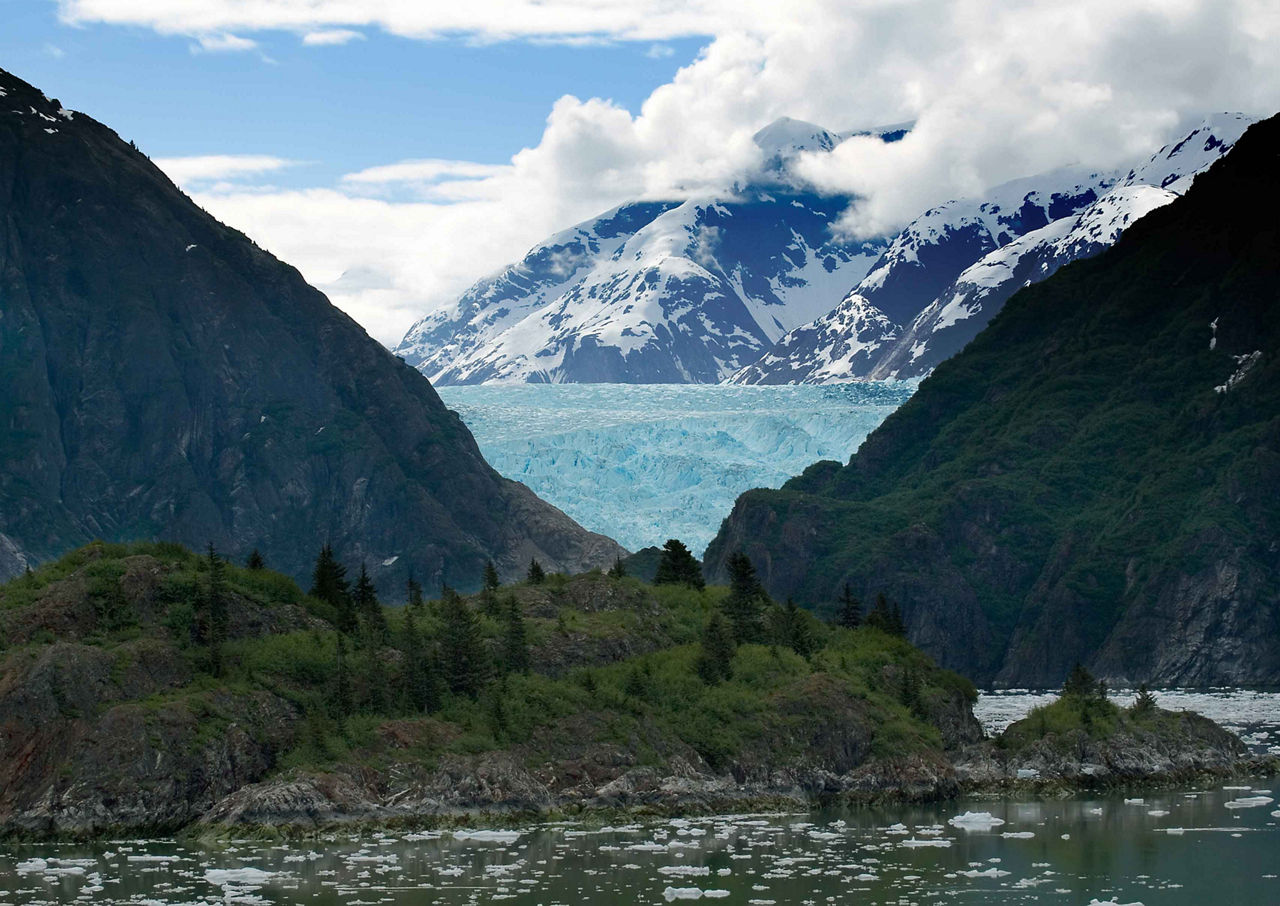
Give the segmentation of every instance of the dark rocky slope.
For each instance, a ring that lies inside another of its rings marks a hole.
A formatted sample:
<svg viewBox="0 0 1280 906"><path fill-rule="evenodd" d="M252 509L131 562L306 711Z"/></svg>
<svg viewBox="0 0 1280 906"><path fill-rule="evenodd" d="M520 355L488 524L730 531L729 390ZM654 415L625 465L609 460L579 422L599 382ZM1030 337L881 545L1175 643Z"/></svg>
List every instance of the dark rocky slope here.
<svg viewBox="0 0 1280 906"><path fill-rule="evenodd" d="M1280 683L1280 405L1280 120L1274 118L1251 127L1229 155L1198 178L1186 196L1134 223L1114 248L1020 292L964 351L938 367L913 398L873 433L847 465L819 463L778 491L753 491L741 497L705 556L709 575L723 575L725 558L740 546L748 551L772 593L824 607L847 582L864 595L882 591L902 603L912 639L945 664L986 683L1055 686L1077 660L1108 679L1186 685Z"/></svg>
<svg viewBox="0 0 1280 906"><path fill-rule="evenodd" d="M488 468L462 421L444 407L424 376L397 360L290 268L199 209L135 148L84 114L71 114L13 75L0 71L0 489L0 576L11 575L89 540L159 537L201 546L210 541L237 558L258 546L272 565L301 577L325 541L348 563L364 560L386 587L400 587L409 568L426 584L474 585L489 557L511 576L536 556L550 569L579 570L612 562L620 549Z"/></svg>

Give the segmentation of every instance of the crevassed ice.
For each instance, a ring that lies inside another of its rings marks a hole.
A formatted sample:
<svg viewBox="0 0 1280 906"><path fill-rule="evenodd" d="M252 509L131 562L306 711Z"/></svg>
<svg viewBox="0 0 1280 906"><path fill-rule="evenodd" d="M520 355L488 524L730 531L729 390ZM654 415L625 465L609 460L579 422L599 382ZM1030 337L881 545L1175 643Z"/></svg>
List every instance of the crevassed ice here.
<svg viewBox="0 0 1280 906"><path fill-rule="evenodd" d="M556 385L489 385L437 388L445 403L462 417L488 460L502 475L522 482L587 528L610 536L632 551L678 537L700 555L741 493L756 487L776 487L821 459L847 460L868 433L912 394L915 382L870 382L825 386L658 385L582 384Z"/></svg>

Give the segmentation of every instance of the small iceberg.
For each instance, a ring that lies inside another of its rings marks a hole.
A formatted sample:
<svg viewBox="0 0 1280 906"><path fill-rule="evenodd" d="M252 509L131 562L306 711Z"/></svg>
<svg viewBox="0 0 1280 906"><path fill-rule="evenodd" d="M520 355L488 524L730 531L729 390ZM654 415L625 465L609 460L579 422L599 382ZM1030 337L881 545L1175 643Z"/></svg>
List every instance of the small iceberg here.
<svg viewBox="0 0 1280 906"><path fill-rule="evenodd" d="M994 816L988 812L973 812L967 811L963 814L951 818L948 822L952 826L966 830L989 830L1005 824L1005 820Z"/></svg>

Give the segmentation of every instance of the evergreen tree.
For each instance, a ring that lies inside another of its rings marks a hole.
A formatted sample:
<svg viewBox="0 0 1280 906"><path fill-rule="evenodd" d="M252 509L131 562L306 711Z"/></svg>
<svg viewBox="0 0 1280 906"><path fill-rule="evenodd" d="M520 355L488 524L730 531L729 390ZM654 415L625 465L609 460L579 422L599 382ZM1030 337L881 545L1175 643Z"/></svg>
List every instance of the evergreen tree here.
<svg viewBox="0 0 1280 906"><path fill-rule="evenodd" d="M491 591L496 592L500 586L500 580L495 565L492 560L487 560L484 568L483 577L483 588Z"/></svg>
<svg viewBox="0 0 1280 906"><path fill-rule="evenodd" d="M421 607L424 603L422 587L416 580L412 571L410 571L406 583L406 606L417 609Z"/></svg>
<svg viewBox="0 0 1280 906"><path fill-rule="evenodd" d="M628 697L642 700L648 697L649 689L648 679L642 670L632 667L629 671L624 682L623 692Z"/></svg>
<svg viewBox="0 0 1280 906"><path fill-rule="evenodd" d="M653 584L683 584L699 590L705 589L705 582L700 565L686 546L677 539L669 539L664 545L659 560Z"/></svg>
<svg viewBox="0 0 1280 906"><path fill-rule="evenodd" d="M258 549L254 548L251 552L246 561L246 568L253 570L260 570L265 569L265 561L262 555Z"/></svg>
<svg viewBox="0 0 1280 906"><path fill-rule="evenodd" d="M524 673L529 670L529 654L526 627L523 614L516 598L512 595L507 598L505 609L505 624L502 648L502 667L505 672Z"/></svg>
<svg viewBox="0 0 1280 906"><path fill-rule="evenodd" d="M729 556L726 564L730 581L730 590L721 607L729 620L736 643L742 644L762 642L764 636L763 613L770 601L759 580L753 565L744 551L739 550Z"/></svg>
<svg viewBox="0 0 1280 906"><path fill-rule="evenodd" d="M486 703L491 732L495 740L500 743L506 741L508 736L508 719L505 703L508 693L506 677L504 676L490 690Z"/></svg>
<svg viewBox="0 0 1280 906"><path fill-rule="evenodd" d="M1085 667L1077 662L1063 685L1061 693L1062 697L1072 697L1086 701L1105 697L1105 686L1099 683Z"/></svg>
<svg viewBox="0 0 1280 906"><path fill-rule="evenodd" d="M866 615L865 625L876 628L890 635L905 636L905 628L900 608L896 603L891 606L883 593L878 593L872 610Z"/></svg>
<svg viewBox="0 0 1280 906"><path fill-rule="evenodd" d="M204 610L208 628L205 637L209 647L210 667L212 674L220 676L223 672L223 649L228 637L229 625L228 606L225 573L225 563L210 542L207 555L208 573Z"/></svg>
<svg viewBox="0 0 1280 906"><path fill-rule="evenodd" d="M902 686L901 699L903 704L917 716L924 717L925 706L923 696L923 681L918 671L907 666L902 673Z"/></svg>
<svg viewBox="0 0 1280 906"><path fill-rule="evenodd" d="M617 579L625 578L627 574L626 568L621 557L617 557L614 564L609 570L607 574L610 578Z"/></svg>
<svg viewBox="0 0 1280 906"><path fill-rule="evenodd" d="M346 639L342 633L337 633L337 640L335 672L333 695L331 704L335 717L340 719L348 716L354 711L354 698L348 661L348 655Z"/></svg>
<svg viewBox="0 0 1280 906"><path fill-rule="evenodd" d="M352 602L349 584L346 578L346 569L337 560L329 544L325 544L317 558L310 594L329 605L334 610L336 626L342 631L348 633L354 632L358 625L356 614Z"/></svg>
<svg viewBox="0 0 1280 906"><path fill-rule="evenodd" d="M850 586L846 581L840 600L840 608L837 619L837 624L848 629L856 629L862 624L862 606L860 601L852 594Z"/></svg>
<svg viewBox="0 0 1280 906"><path fill-rule="evenodd" d="M538 585L542 584L546 576L544 569L536 559L531 559L527 574L527 582L532 585Z"/></svg>
<svg viewBox="0 0 1280 906"><path fill-rule="evenodd" d="M404 654L404 692L408 700L409 710L413 713L429 713L438 709L440 705L440 690L430 654L417 627L413 610L405 610L402 646Z"/></svg>
<svg viewBox="0 0 1280 906"><path fill-rule="evenodd" d="M497 592L500 585L497 572L492 561L487 561L485 567L482 579L482 585L479 597L481 611L491 618L498 619L502 614Z"/></svg>
<svg viewBox="0 0 1280 906"><path fill-rule="evenodd" d="M702 634L700 650L695 665L698 675L710 686L732 677L732 661L735 651L733 634L728 623L719 612L714 612L705 626Z"/></svg>
<svg viewBox="0 0 1280 906"><path fill-rule="evenodd" d="M352 596L355 609L358 615L359 622L363 625L367 640L371 647L377 648L385 644L388 638L389 632L384 612L376 594L376 588L368 574L365 566L362 562L359 576Z"/></svg>
<svg viewBox="0 0 1280 906"><path fill-rule="evenodd" d="M486 652L476 616L458 594L450 588L446 588L442 601L441 616L443 623L440 639L441 653L441 669L446 687L453 693L475 697L488 677L489 669Z"/></svg>
<svg viewBox="0 0 1280 906"><path fill-rule="evenodd" d="M1135 701L1132 707L1132 711L1138 715L1144 715L1149 714L1155 711L1157 707L1157 703L1155 697L1150 691L1144 682L1139 686Z"/></svg>
<svg viewBox="0 0 1280 906"><path fill-rule="evenodd" d="M803 657L808 658L819 648L807 615L799 609L791 598L787 598L785 605L776 611L775 620L775 642L789 647Z"/></svg>

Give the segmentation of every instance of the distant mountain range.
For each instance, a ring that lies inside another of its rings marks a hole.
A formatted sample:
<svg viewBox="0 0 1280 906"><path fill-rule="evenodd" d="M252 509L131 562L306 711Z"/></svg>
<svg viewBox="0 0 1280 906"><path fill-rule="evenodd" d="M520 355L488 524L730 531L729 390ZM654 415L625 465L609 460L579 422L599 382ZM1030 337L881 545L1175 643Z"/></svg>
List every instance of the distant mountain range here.
<svg viewBox="0 0 1280 906"><path fill-rule="evenodd" d="M202 548L209 542L238 559L258 547L270 566L305 580L320 546L329 542L351 568L364 561L388 598L400 596L411 571L429 591L445 581L463 588L478 584L485 561L492 558L507 576L521 575L533 556L550 569L578 570L610 564L621 549L603 536L591 534L519 484L503 479L485 463L465 425L443 405L424 376L400 362L290 268L202 211L138 150L89 116L69 111L20 79L0 70L0 432L0 579L92 540L166 539Z"/></svg>
<svg viewBox="0 0 1280 906"><path fill-rule="evenodd" d="M829 150L850 135L796 120L780 119L755 134L765 162L748 184L723 197L629 203L549 238L513 265L477 283L453 304L430 314L414 325L394 352L442 385L503 382L748 383L808 383L920 376L970 341L1015 290L1112 244L1130 222L1185 191L1192 178L1229 149L1251 118L1221 113L1132 170L1103 173L1075 167L1008 183L979 199L952 201L924 213L897 235L852 241L831 229L853 198L818 195L793 176L789 165L803 151ZM865 133L897 141L911 126L901 124Z"/></svg>
<svg viewBox="0 0 1280 906"><path fill-rule="evenodd" d="M759 360L730 379L738 383L820 383L860 379L910 378L921 376L970 342L1018 288L1046 278L1068 262L1091 256L1112 245L1130 223L1184 193L1196 176L1227 152L1253 119L1239 113L1211 116L1189 134L1161 149L1142 165L1127 171L1100 173L1068 169L1005 184L981 199L949 202L924 213L901 232L869 273L831 312L787 334Z"/></svg>
<svg viewBox="0 0 1280 906"><path fill-rule="evenodd" d="M847 288L860 280L887 247L887 240L853 241L833 236L832 225L851 199L793 188L785 170L800 151L829 149L846 136L795 120L778 120L755 135L765 163L753 182L726 197L628 203L554 236L533 248L521 261L474 285L456 302L417 322L394 352L439 384L502 382L716 383L754 361L783 334L827 312ZM902 137L905 125L875 132L890 141Z"/></svg>
<svg viewBox="0 0 1280 906"><path fill-rule="evenodd" d="M848 463L817 463L778 490L751 491L740 498L704 557L710 577L723 580L729 555L745 548L772 594L831 609L846 585L865 599L882 592L901 604L913 642L980 683L1036 687L1057 686L1077 662L1114 682L1199 686L1280 684L1280 348L1280 116L1254 125L1238 140L1214 125L1152 163L1155 175L1134 174L1098 197L1059 234L1040 228L1041 246L1070 256L1073 243L1110 237L1116 210L1158 207L1127 230L1114 246L1015 293L965 349L937 365L911 398L872 433ZM1185 189L1188 173L1177 159L1215 157L1230 143L1235 147ZM992 231L968 218L977 242Z"/></svg>

